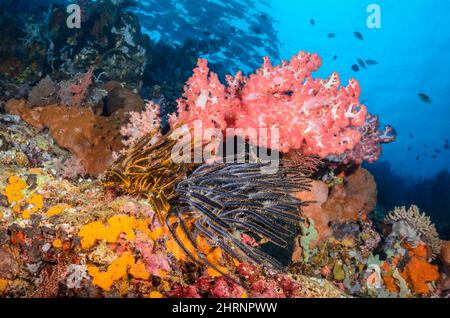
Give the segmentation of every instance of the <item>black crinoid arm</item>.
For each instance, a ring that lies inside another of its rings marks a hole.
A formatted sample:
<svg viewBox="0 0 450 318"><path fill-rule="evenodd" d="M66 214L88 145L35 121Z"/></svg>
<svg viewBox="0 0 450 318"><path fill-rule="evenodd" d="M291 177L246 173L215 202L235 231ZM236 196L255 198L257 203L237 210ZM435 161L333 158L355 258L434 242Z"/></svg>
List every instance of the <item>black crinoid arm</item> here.
<svg viewBox="0 0 450 318"><path fill-rule="evenodd" d="M296 234L296 229L299 223L303 221L301 217L301 207L307 204L296 198L294 192L310 190L309 178L300 167L280 165L277 170L269 174L264 171L268 164L260 163L233 163L231 164L214 164L200 166L186 179L177 184L178 204L172 206L166 221L170 231L182 249L196 262L202 262L213 267L202 253L197 244L198 235L204 237L211 245L220 247L225 253L241 262L250 262L260 265L264 265L270 268L279 270L284 267L278 260L261 249L260 244L272 243L282 248L286 248ZM241 239L244 233L253 239L259 244L247 244ZM195 249L184 246L186 241L179 237L181 229L182 234ZM188 250L195 250L196 255L192 255Z"/></svg>

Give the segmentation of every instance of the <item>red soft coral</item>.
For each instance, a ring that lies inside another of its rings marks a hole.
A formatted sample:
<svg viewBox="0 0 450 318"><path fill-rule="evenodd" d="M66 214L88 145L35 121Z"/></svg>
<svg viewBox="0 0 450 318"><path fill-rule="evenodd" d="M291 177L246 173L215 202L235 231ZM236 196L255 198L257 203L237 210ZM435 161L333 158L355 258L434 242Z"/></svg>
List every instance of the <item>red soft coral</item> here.
<svg viewBox="0 0 450 318"><path fill-rule="evenodd" d="M172 117L171 124L192 124L196 120L201 120L204 128L217 128L223 131L227 128L240 128L244 130L236 131L237 135L245 134L246 129L253 128L257 135L250 138L251 142L285 152L293 149L302 151L308 155L317 155L323 158L329 155L340 155L351 149L359 142L361 135L357 128L365 123L366 108L359 104L360 88L357 80L350 80L348 87L340 87L339 75L335 72L327 79L313 79L310 75L320 67L321 61L317 54L301 52L288 62L284 61L278 66L272 66L268 58L264 58L264 65L255 73L246 78L240 71L233 77L227 76L228 87L223 86L219 81L217 75L209 72L206 60L200 59L192 77L188 80L183 97L178 102L178 117ZM271 143L272 138L270 130L263 134L259 134L259 128L279 128L280 144Z"/></svg>
<svg viewBox="0 0 450 318"><path fill-rule="evenodd" d="M170 120L171 126L177 126L177 124L193 124L194 121L198 120L202 121L203 129L216 128L223 131L227 126L225 118L228 107L228 103L225 86L220 83L217 74L210 72L205 59L199 59L193 75L186 83L184 90L183 98L178 99L178 117L171 116Z"/></svg>
<svg viewBox="0 0 450 318"><path fill-rule="evenodd" d="M301 52L288 62L284 62L280 65L273 67L267 57L261 69L247 79L240 79L242 89L235 97L241 100L239 108L234 108L236 115L235 127L270 128L278 128L280 135L280 143L278 147L269 143L271 147L287 153L291 149L300 149L307 155L317 155L323 158L330 154L340 154L347 150L352 149L359 140L361 134L354 128L364 124L366 108L358 103L360 92L359 83L355 80L350 80L348 87L340 87L339 75L335 73L325 80L311 78L311 73L317 70L321 64L320 58L315 54ZM229 83L233 82L229 76Z"/></svg>

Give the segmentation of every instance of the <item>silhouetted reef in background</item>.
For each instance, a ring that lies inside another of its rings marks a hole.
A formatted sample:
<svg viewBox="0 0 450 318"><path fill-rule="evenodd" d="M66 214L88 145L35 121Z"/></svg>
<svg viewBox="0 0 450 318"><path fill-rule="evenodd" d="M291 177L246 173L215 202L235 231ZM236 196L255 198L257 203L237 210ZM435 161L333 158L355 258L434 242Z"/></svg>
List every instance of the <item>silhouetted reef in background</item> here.
<svg viewBox="0 0 450 318"><path fill-rule="evenodd" d="M418 206L421 210L426 212L437 226L441 239L450 239L450 224L448 223L450 219L450 172L445 169L434 175L429 176L425 178L416 178L409 176L403 176L395 172L388 161L382 161L372 164L364 165L375 177L377 183L378 195L378 199L377 204L379 209L387 212L391 210L396 206L408 206L414 204Z"/></svg>

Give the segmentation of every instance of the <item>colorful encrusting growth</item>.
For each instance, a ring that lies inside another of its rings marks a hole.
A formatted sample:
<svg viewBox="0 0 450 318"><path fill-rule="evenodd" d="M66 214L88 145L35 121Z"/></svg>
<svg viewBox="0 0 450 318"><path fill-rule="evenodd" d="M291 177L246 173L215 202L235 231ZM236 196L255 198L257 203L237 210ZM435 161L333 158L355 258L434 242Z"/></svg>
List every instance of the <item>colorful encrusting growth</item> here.
<svg viewBox="0 0 450 318"><path fill-rule="evenodd" d="M12 99L5 109L16 116L0 115L0 275L0 295L22 297L222 297L421 297L445 295L442 266L433 263L442 246L434 224L415 207L394 209L384 220L371 217L376 207L377 190L374 178L360 163L376 161L380 157L382 144L395 141L395 130L388 125L381 131L378 117L373 115L359 102L360 86L353 78L343 87L336 72L326 79L312 78L322 63L317 54L300 53L274 67L267 58L255 74L227 76L225 85L210 71L206 60L200 59L177 102L178 112L169 117L170 127L162 128L161 105L143 100L116 82L105 83L107 105L99 109L85 107L95 81L93 68L76 80L66 82L66 95L58 97L73 106L47 105L35 94L51 82L43 78L33 94L33 103ZM280 164L274 168L257 157L256 162L190 163L196 146L214 145L203 135L190 137L198 120L202 126L243 138L250 144L282 152ZM71 175L58 172L58 156L79 165ZM38 156L31 143L53 150ZM57 148L43 127L48 127L53 138L68 151ZM18 116L41 131L27 131L28 127ZM11 157L10 145L23 150ZM272 139L277 133L270 128L279 128L279 144ZM255 135L245 133L246 128L254 129ZM73 123L86 119L80 127ZM260 128L269 128L267 136ZM110 119L98 114L109 113Z"/></svg>
<svg viewBox="0 0 450 318"><path fill-rule="evenodd" d="M436 229L430 218L423 213L421 215L419 208L414 205L407 209L404 207L398 207L396 208L388 214L385 221L393 226L391 237L396 236L402 240L406 241L414 247L416 247L421 240L425 242L429 249L429 253L425 257L425 258L429 257L434 258L440 253L442 244Z"/></svg>

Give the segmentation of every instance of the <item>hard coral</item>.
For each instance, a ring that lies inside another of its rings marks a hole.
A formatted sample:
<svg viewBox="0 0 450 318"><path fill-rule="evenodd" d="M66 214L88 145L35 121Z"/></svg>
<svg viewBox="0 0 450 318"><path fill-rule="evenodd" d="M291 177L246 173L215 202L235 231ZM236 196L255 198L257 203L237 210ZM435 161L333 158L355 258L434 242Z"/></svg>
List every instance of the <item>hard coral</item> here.
<svg viewBox="0 0 450 318"><path fill-rule="evenodd" d="M385 222L389 224L393 224L393 231L389 236L404 236L400 238L406 240L415 247L422 239L428 246L430 251L430 257L435 258L440 253L442 244L435 226L431 221L431 219L423 213L421 214L419 209L417 206L413 205L407 209L406 207L397 207L387 215Z"/></svg>

